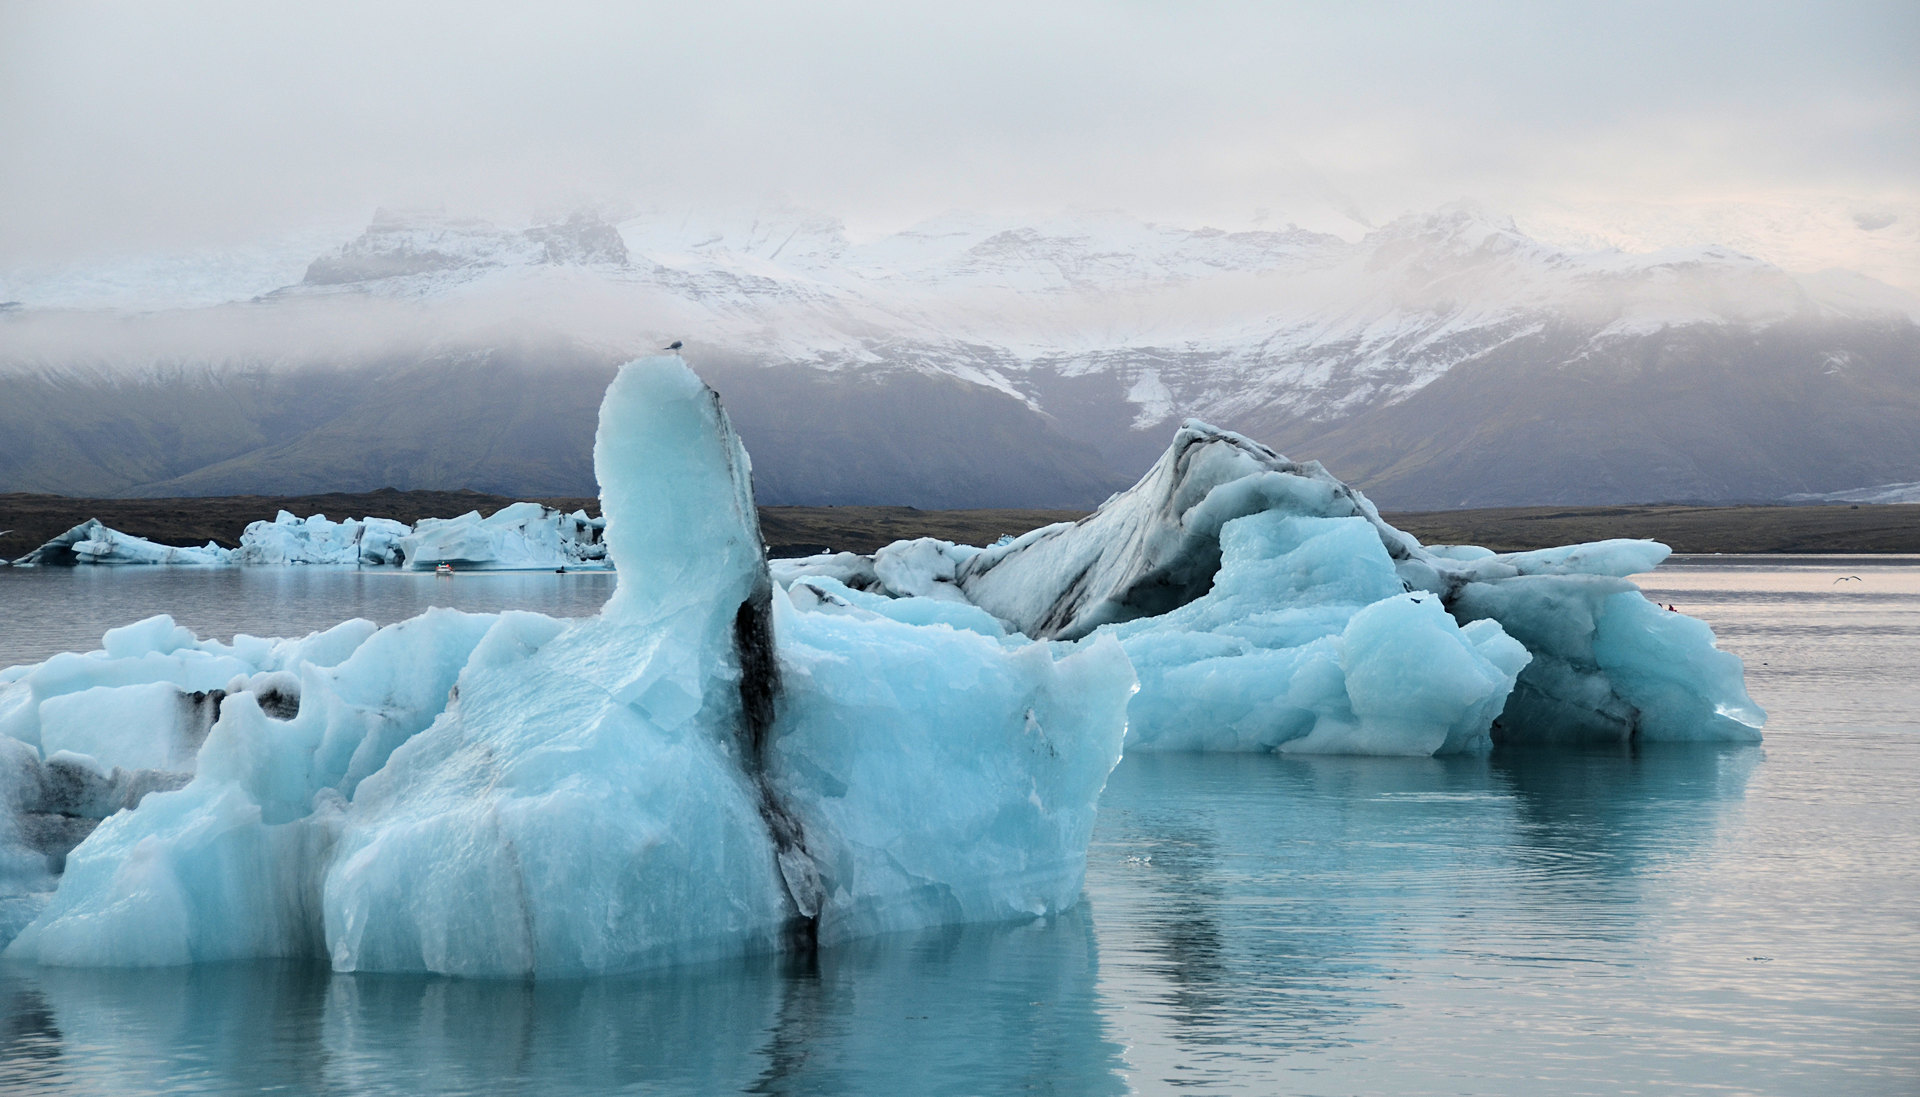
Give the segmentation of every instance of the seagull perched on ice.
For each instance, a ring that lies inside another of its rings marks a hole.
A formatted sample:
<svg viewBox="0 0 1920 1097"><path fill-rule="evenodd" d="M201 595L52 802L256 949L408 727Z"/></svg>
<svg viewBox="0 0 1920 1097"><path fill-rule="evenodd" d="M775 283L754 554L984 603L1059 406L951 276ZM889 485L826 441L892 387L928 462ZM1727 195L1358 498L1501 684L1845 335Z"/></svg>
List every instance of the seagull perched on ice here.
<svg viewBox="0 0 1920 1097"><path fill-rule="evenodd" d="M678 352L683 348L684 344L682 340L676 340L662 348L665 350Z"/></svg>

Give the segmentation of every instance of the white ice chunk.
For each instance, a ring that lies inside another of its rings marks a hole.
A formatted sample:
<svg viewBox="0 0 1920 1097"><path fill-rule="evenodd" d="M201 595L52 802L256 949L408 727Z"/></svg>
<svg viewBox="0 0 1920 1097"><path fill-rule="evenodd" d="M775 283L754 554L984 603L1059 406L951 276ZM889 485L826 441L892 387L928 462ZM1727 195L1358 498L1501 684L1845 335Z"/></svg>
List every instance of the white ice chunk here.
<svg viewBox="0 0 1920 1097"><path fill-rule="evenodd" d="M793 603L804 609L825 612L842 612L869 618L875 616L914 625L943 625L996 638L1007 636L1005 625L984 611L964 601L927 597L894 597L851 588L828 576L815 574L796 581L787 589Z"/></svg>
<svg viewBox="0 0 1920 1097"><path fill-rule="evenodd" d="M874 572L887 591L897 597L924 598L963 603L969 600L955 585L957 570L982 550L933 538L898 541L879 550L873 557Z"/></svg>
<svg viewBox="0 0 1920 1097"><path fill-rule="evenodd" d="M200 548L168 546L111 529L95 519L89 519L47 542L32 552L14 561L14 566L137 565L158 565L211 567L226 566L232 563L232 551L211 542Z"/></svg>
<svg viewBox="0 0 1920 1097"><path fill-rule="evenodd" d="M875 569L874 557L848 552L834 552L799 558L771 560L769 565L772 578L781 587L789 587L796 579L806 576L827 576L852 589L863 591L884 589Z"/></svg>
<svg viewBox="0 0 1920 1097"><path fill-rule="evenodd" d="M409 568L430 570L444 563L462 570L552 569L604 566L606 555L602 519L589 519L583 512L565 513L538 503L515 502L483 518L475 511L449 519L426 518L393 544L393 549Z"/></svg>
<svg viewBox="0 0 1920 1097"><path fill-rule="evenodd" d="M230 644L198 639L168 616L160 615L106 632L99 652L59 654L39 664L26 666L15 680L0 687L0 734L40 747L45 713L51 711L67 734L77 734L105 764L139 768L158 757L172 758L183 770L191 770L192 752L182 744L197 743L212 722L224 694L237 678L251 684L257 676L295 666L329 667L347 658L376 631L373 623L357 619L296 640L268 640L240 635ZM117 714L114 687L140 687L147 691L137 708L153 716L135 720L127 713ZM164 715L168 690L178 706L171 718ZM85 692L89 700L63 700Z"/></svg>
<svg viewBox="0 0 1920 1097"><path fill-rule="evenodd" d="M535 503L519 501L483 519L476 511L451 519L425 518L412 527L392 519L372 517L331 521L319 513L302 518L281 509L272 521L255 521L245 528L238 548L230 551L210 542L205 548L179 548L161 545L108 528L96 520L86 521L16 561L18 565L140 564L182 566L265 566L322 565L370 567L407 565L428 570L442 563L469 569L605 568L604 522L579 511L569 514Z"/></svg>
<svg viewBox="0 0 1920 1097"><path fill-rule="evenodd" d="M49 698L39 707L40 743L47 755L63 750L88 755L126 768L188 771L213 720L214 694L206 691L186 692L166 682L121 686L101 686Z"/></svg>
<svg viewBox="0 0 1920 1097"><path fill-rule="evenodd" d="M282 509L272 522L260 521L247 525L234 556L234 563L245 565L355 565L376 566L397 564L403 561L397 545L411 530L405 523L390 519L372 517L332 522L319 513L301 519Z"/></svg>

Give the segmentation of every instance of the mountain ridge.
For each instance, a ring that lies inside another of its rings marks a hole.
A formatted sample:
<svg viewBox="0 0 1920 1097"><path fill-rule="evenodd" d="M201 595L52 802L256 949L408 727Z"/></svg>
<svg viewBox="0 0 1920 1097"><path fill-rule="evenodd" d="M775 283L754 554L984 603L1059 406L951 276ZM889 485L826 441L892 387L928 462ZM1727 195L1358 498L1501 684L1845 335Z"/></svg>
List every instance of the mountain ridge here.
<svg viewBox="0 0 1920 1097"><path fill-rule="evenodd" d="M1529 237L1511 219L1466 202L1387 223L1355 241L1294 228L1245 232L1169 227L1104 213L1035 223L957 216L858 242L834 219L797 211L736 225L640 218L616 223L586 215L515 230L471 219L380 213L361 235L308 261L302 279L220 306L140 312L23 307L0 314L0 388L41 415L0 452L0 487L150 493L312 490L389 482L549 494L587 491L578 419L615 361L683 337L695 366L724 376L784 501L1085 506L1130 478L1182 417L1197 416L1317 458L1397 507L1764 499L1920 478L1920 440L1893 420L1920 411L1920 303L1891 286L1843 273L1798 276L1726 247L1701 246L1641 254L1563 249ZM60 395L119 407L126 438L209 458L159 467L130 448L116 457L95 409L66 411ZM141 414L137 403L177 404L184 386L227 412ZM439 435L394 408L434 408L459 419ZM327 389L327 375L361 391L356 415L320 413L356 401ZM1776 414L1768 398L1819 410L1818 423ZM455 468L489 470L486 484L445 482ZM1767 424L1764 454L1741 435L1741 424ZM102 453L60 456L60 432ZM226 432L237 443L215 457L205 433ZM954 405L912 412L904 393ZM865 433L832 418L880 415ZM1877 454L1848 453L1847 436L1871 440ZM835 456L864 472L836 476ZM467 391L514 408L478 406ZM1541 426L1575 417L1576 431Z"/></svg>

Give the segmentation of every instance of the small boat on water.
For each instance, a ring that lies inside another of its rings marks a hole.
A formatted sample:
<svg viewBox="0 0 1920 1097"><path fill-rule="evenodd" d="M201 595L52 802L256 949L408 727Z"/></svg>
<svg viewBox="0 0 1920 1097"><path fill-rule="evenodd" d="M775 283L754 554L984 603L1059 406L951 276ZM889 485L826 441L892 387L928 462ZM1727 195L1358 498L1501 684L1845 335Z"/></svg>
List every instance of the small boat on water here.
<svg viewBox="0 0 1920 1097"><path fill-rule="evenodd" d="M437 576L451 577L454 573L453 565L446 563L441 563L434 569Z"/></svg>

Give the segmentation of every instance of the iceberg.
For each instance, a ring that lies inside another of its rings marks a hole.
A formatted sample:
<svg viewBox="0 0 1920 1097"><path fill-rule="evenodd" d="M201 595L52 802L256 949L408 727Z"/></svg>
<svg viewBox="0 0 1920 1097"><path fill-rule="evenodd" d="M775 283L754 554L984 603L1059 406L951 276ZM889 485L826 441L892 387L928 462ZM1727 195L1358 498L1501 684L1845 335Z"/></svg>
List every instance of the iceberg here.
<svg viewBox="0 0 1920 1097"><path fill-rule="evenodd" d="M1 871L9 957L51 965L152 966L269 956L323 959L339 971L415 971L477 976L579 975L784 948L811 949L893 929L1052 916L1077 902L1098 795L1120 754L1134 675L1119 641L1098 637L1067 650L909 614L808 611L771 578L752 501L749 461L714 395L675 358L627 364L605 395L594 455L618 588L599 616L576 620L439 610L381 629L359 620L301 639L201 641L163 616L108 633L101 649L0 672ZM84 795L48 797L50 774L84 785Z"/></svg>
<svg viewBox="0 0 1920 1097"><path fill-rule="evenodd" d="M539 503L515 502L482 519L477 510L451 519L424 518L392 546L398 560L409 568L431 570L443 563L464 570L552 569L559 567L606 567L607 548L603 540L604 519L590 518L582 510L568 514Z"/></svg>
<svg viewBox="0 0 1920 1097"><path fill-rule="evenodd" d="M320 513L301 518L281 509L272 521L254 521L245 528L233 557L234 564L255 566L324 565L379 566L402 564L404 557L397 546L412 530L407 524L391 519L369 517L333 522Z"/></svg>
<svg viewBox="0 0 1920 1097"><path fill-rule="evenodd" d="M200 548L167 546L109 528L96 519L88 519L13 562L15 566L134 565L158 565L208 567L226 566L232 563L232 551L211 542Z"/></svg>
<svg viewBox="0 0 1920 1097"><path fill-rule="evenodd" d="M952 615L955 602L982 611L1006 633L1050 642L1062 651L1103 635L1120 641L1141 679L1129 711L1129 750L1251 750L1416 755L1489 749L1498 740L1756 741L1765 716L1746 694L1739 658L1717 649L1706 624L1649 603L1626 577L1656 568L1669 551L1655 542L1620 540L1502 555L1469 546L1426 546L1384 521L1369 500L1313 462L1295 462L1246 437L1189 419L1143 479L1080 521L1049 526L984 549L925 539L886 546L870 557L842 553L775 562L774 571L802 607L819 612L857 604L904 620L912 611L879 609L886 600Z"/></svg>
<svg viewBox="0 0 1920 1097"><path fill-rule="evenodd" d="M300 518L282 509L272 521L253 521L243 531L238 549L229 550L210 542L204 549L164 546L109 528L92 518L14 562L16 566L130 565L135 564L211 567L325 565L361 567L395 566L430 571L443 564L462 570L601 569L608 567L603 520L579 511L567 513L537 503L517 501L484 518L476 511L449 519L425 518L411 526L392 519L370 517L330 522L322 513Z"/></svg>
<svg viewBox="0 0 1920 1097"><path fill-rule="evenodd" d="M1652 605L1628 580L1666 558L1658 543L1616 540L1519 554L1419 544L1316 462L1296 463L1249 439L1190 420L1144 479L1088 516L979 549L931 539L769 563L753 505L750 462L715 395L673 358L626 364L605 394L595 448L604 524L526 506L496 522L470 515L391 542L410 566L440 550L504 563L524 546L596 545L621 580L599 615L582 619L437 610L381 629L357 620L299 639L201 640L163 616L107 632L101 649L0 671L0 931L10 957L49 965L150 966L265 957L318 958L340 971L409 971L471 976L571 976L785 949L808 950L898 929L1054 916L1077 902L1098 797L1123 748L1431 755L1528 740L1755 740L1764 718L1705 624ZM368 533L283 514L253 541L317 555L366 551Z"/></svg>

